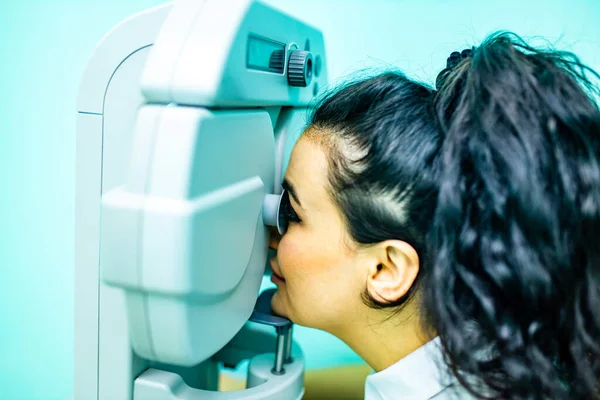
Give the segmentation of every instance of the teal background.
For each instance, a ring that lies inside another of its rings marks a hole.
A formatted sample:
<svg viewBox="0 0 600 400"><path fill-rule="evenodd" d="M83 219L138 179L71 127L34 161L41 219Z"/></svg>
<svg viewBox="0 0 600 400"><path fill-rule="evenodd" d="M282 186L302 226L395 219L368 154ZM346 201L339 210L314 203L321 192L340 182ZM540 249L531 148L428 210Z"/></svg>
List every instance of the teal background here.
<svg viewBox="0 0 600 400"><path fill-rule="evenodd" d="M156 0L98 0L44 1L0 1L0 385L0 399L65 399L71 395L73 382L73 296L75 137L76 93L87 59L104 33L128 15L163 2ZM600 71L600 0L560 1L554 0L454 1L410 0L315 1L268 0L274 5L324 30L329 58L328 70L334 81L360 68L398 66L412 76L431 83L451 51L476 44L489 33L499 29L512 30L526 37L544 37L560 48L574 51L589 65ZM297 329L296 336L305 348L309 367L315 368L359 361L343 344L326 334L307 329Z"/></svg>

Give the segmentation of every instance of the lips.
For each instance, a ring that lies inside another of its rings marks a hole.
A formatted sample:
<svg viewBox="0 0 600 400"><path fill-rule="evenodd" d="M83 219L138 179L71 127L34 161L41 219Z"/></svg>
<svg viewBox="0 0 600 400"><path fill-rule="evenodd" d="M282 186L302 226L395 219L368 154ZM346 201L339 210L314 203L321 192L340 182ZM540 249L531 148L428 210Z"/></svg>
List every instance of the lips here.
<svg viewBox="0 0 600 400"><path fill-rule="evenodd" d="M272 274L280 280L285 282L285 279L281 274L278 268L275 257L272 257L270 261L271 271L272 269Z"/></svg>

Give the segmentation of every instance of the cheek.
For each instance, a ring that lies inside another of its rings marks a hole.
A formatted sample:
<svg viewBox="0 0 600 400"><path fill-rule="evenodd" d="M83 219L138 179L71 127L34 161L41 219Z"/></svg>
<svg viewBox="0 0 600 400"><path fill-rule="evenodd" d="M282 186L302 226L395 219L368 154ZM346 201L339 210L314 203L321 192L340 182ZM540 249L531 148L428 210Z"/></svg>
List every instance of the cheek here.
<svg viewBox="0 0 600 400"><path fill-rule="evenodd" d="M299 233L291 232L283 237L279 245L277 255L279 264L286 281L284 293L289 306L289 311L297 323L323 329L329 324L334 323L338 316L342 316L347 312L346 307L354 303L353 295L356 292L352 286L353 278L351 261L344 258L341 250L336 247L334 242L318 239L315 234L305 238Z"/></svg>
<svg viewBox="0 0 600 400"><path fill-rule="evenodd" d="M301 250L302 248L306 249L307 242L298 239L298 235L294 235L294 233L287 233L280 241L277 251L277 258L284 277L288 280L294 281L297 276L302 275L303 265L305 265L306 252Z"/></svg>
<svg viewBox="0 0 600 400"><path fill-rule="evenodd" d="M318 232L305 232L300 229L291 231L282 238L277 251L278 260L284 276L292 288L302 286L307 289L311 287L317 288L330 286L333 282L338 280L347 268L342 267L349 261L344 258L342 249L338 247L338 242L330 236L322 235Z"/></svg>
<svg viewBox="0 0 600 400"><path fill-rule="evenodd" d="M318 232L307 231L301 227L297 227L296 229L292 228L280 241L277 252L278 260L285 278L291 280L290 284L294 286L299 285L307 285L315 282L319 276L327 273L329 269L325 267L332 262L331 255L332 251L331 246L323 241Z"/></svg>

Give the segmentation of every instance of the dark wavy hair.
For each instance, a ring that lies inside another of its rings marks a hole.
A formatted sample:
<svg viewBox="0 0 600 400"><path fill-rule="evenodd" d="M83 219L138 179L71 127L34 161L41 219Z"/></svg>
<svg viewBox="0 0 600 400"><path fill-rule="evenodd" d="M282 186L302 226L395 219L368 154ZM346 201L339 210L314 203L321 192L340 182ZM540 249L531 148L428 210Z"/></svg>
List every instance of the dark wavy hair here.
<svg viewBox="0 0 600 400"><path fill-rule="evenodd" d="M442 139L435 118L433 103L435 93L433 89L410 79L398 71L390 71L378 75L358 80L352 80L321 98L310 119L310 126L305 135L320 142L327 150L329 169L329 194L342 212L348 231L354 242L367 246L393 238L410 243L417 252L421 262L421 269L415 283L406 295L396 301L381 302L375 299L366 291L362 295L363 302L374 308L397 311L411 298L418 288L418 283L426 273L429 254L426 250L426 239L435 208L438 183L435 161L440 153Z"/></svg>
<svg viewBox="0 0 600 400"><path fill-rule="evenodd" d="M584 65L571 53L532 48L514 34L498 33L485 40L470 57L460 62L447 77L435 99L435 110L444 139L441 158L442 173L432 236L436 257L424 286L425 307L441 339L449 365L465 387L482 398L513 399L599 399L598 385L600 374L600 125L598 75Z"/></svg>
<svg viewBox="0 0 600 400"><path fill-rule="evenodd" d="M600 358L600 115L597 101L600 95L587 76L599 77L568 52L535 50L513 34L501 33L489 37L470 56L445 72L439 92L393 71L346 85L327 94L315 108L306 134L320 141L328 150L330 194L341 210L351 237L358 243L369 245L393 238L406 241L417 250L421 263L416 282L406 296L393 302L378 302L363 292L363 300L371 307L397 311L418 289L422 290L424 326L435 330L441 338L447 363L462 385L477 397L499 399L597 399Z"/></svg>

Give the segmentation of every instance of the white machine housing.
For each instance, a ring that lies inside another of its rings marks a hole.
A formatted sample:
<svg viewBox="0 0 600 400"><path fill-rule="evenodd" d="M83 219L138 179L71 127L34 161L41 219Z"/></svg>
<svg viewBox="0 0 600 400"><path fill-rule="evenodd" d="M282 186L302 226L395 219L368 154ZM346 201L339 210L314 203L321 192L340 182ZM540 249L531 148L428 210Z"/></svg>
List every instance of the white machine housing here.
<svg viewBox="0 0 600 400"><path fill-rule="evenodd" d="M247 321L254 308L267 261L268 239L262 208L266 196L280 193L282 177L293 145L305 127L306 108L327 82L323 36L318 30L260 2L249 0L180 0L139 13L121 23L104 37L89 61L83 78L78 101L77 140L75 291L75 399L281 399L302 397L303 356L295 344L284 374L272 374L274 338ZM233 394L215 392L219 364L233 365L251 356L247 389ZM298 76L298 60L306 67Z"/></svg>

